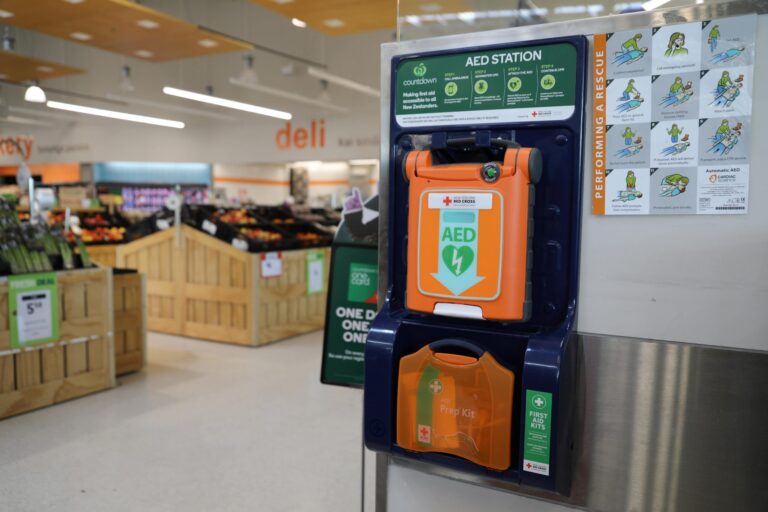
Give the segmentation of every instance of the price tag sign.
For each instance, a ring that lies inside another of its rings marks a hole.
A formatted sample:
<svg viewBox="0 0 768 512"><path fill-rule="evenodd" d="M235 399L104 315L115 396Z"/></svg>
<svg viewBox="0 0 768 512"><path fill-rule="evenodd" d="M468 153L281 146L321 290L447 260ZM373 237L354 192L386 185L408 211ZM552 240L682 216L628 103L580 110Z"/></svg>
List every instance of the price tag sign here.
<svg viewBox="0 0 768 512"><path fill-rule="evenodd" d="M306 257L307 267L307 293L312 294L319 293L323 291L325 287L324 281L325 267L325 254L321 251L313 251L308 253Z"/></svg>
<svg viewBox="0 0 768 512"><path fill-rule="evenodd" d="M11 346L16 349L59 340L59 317L57 277L55 273L42 273L9 277L9 317L11 321Z"/></svg>
<svg viewBox="0 0 768 512"><path fill-rule="evenodd" d="M278 277L282 275L283 271L283 267L282 252L268 252L261 254L261 274L263 278Z"/></svg>
<svg viewBox="0 0 768 512"><path fill-rule="evenodd" d="M163 219L157 219L156 224L157 228L162 231L162 230L166 230L170 228L171 225L169 220Z"/></svg>
<svg viewBox="0 0 768 512"><path fill-rule="evenodd" d="M231 243L233 247L239 250L247 252L249 248L248 242L245 240L237 238L234 238Z"/></svg>
<svg viewBox="0 0 768 512"><path fill-rule="evenodd" d="M204 220L202 224L202 229L212 235L215 236L217 232L217 225L212 222L208 220Z"/></svg>

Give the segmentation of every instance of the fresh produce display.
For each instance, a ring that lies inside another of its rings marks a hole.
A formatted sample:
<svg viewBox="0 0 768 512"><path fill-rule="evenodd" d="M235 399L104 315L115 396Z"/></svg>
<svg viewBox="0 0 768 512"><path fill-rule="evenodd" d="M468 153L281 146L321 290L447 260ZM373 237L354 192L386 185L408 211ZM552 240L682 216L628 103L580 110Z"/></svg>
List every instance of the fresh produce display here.
<svg viewBox="0 0 768 512"><path fill-rule="evenodd" d="M59 231L51 229L44 224L36 224L19 221L14 204L0 199L0 273L7 274L17 274L75 268L75 263L71 247L64 238Z"/></svg>
<svg viewBox="0 0 768 512"><path fill-rule="evenodd" d="M274 231L270 231L265 229L259 228L250 228L244 227L240 229L240 233L244 235L249 238L259 241L268 242L282 240L284 239L284 235L278 232Z"/></svg>
<svg viewBox="0 0 768 512"><path fill-rule="evenodd" d="M80 237L83 242L87 244L100 242L105 243L120 243L125 239L126 228L122 227L111 227L107 228L103 227L96 227L94 228L80 228ZM70 241L75 241L75 235L70 231L67 236Z"/></svg>
<svg viewBox="0 0 768 512"><path fill-rule="evenodd" d="M318 241L322 239L321 235L317 233L307 232L300 232L295 234L296 238L303 241Z"/></svg>
<svg viewBox="0 0 768 512"><path fill-rule="evenodd" d="M244 208L238 208L240 209L226 210L219 210L213 214L213 219L230 224L243 225L254 224L258 224L259 220L254 217L249 211Z"/></svg>

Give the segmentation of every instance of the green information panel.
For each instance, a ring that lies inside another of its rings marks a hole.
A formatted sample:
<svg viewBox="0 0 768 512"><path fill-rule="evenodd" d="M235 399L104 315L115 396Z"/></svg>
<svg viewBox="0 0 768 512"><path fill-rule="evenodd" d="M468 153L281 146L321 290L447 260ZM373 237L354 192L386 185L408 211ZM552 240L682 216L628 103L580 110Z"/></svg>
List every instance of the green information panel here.
<svg viewBox="0 0 768 512"><path fill-rule="evenodd" d="M9 313L12 348L22 348L59 340L59 317L57 277L55 273L41 273L15 276L8 277L9 293Z"/></svg>
<svg viewBox="0 0 768 512"><path fill-rule="evenodd" d="M550 121L568 119L575 112L577 52L571 44L555 44L463 53L401 61L396 70L396 120L403 127L413 127L437 125L445 126L478 123Z"/></svg>
<svg viewBox="0 0 768 512"><path fill-rule="evenodd" d="M530 472L548 476L550 467L551 418L552 404L552 394L528 389L526 393L523 470Z"/></svg>
<svg viewBox="0 0 768 512"><path fill-rule="evenodd" d="M339 246L334 248L331 263L330 287L326 317L322 373L321 379L323 383L362 386L364 371L363 367L365 342L370 325L375 316L377 308L378 268L378 256L376 247Z"/></svg>

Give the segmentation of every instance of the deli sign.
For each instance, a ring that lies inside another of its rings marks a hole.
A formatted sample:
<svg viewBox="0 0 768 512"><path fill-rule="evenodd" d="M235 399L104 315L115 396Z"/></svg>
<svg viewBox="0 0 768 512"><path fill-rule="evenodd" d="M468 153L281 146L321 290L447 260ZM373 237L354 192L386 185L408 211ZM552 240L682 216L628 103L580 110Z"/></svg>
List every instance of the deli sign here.
<svg viewBox="0 0 768 512"><path fill-rule="evenodd" d="M32 153L34 140L31 136L19 135L17 136L0 136L0 157L5 156L20 156L23 160L28 161L30 158Z"/></svg>

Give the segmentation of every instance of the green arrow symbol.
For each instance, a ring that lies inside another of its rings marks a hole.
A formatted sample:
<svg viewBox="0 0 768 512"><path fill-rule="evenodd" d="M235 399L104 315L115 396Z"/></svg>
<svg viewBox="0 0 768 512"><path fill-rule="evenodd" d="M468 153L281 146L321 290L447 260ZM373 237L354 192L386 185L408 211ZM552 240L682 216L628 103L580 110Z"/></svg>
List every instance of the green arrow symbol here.
<svg viewBox="0 0 768 512"><path fill-rule="evenodd" d="M477 253L478 211L461 211L441 209L439 236L439 255L438 272L431 274L454 295L459 295L484 279L477 275Z"/></svg>

